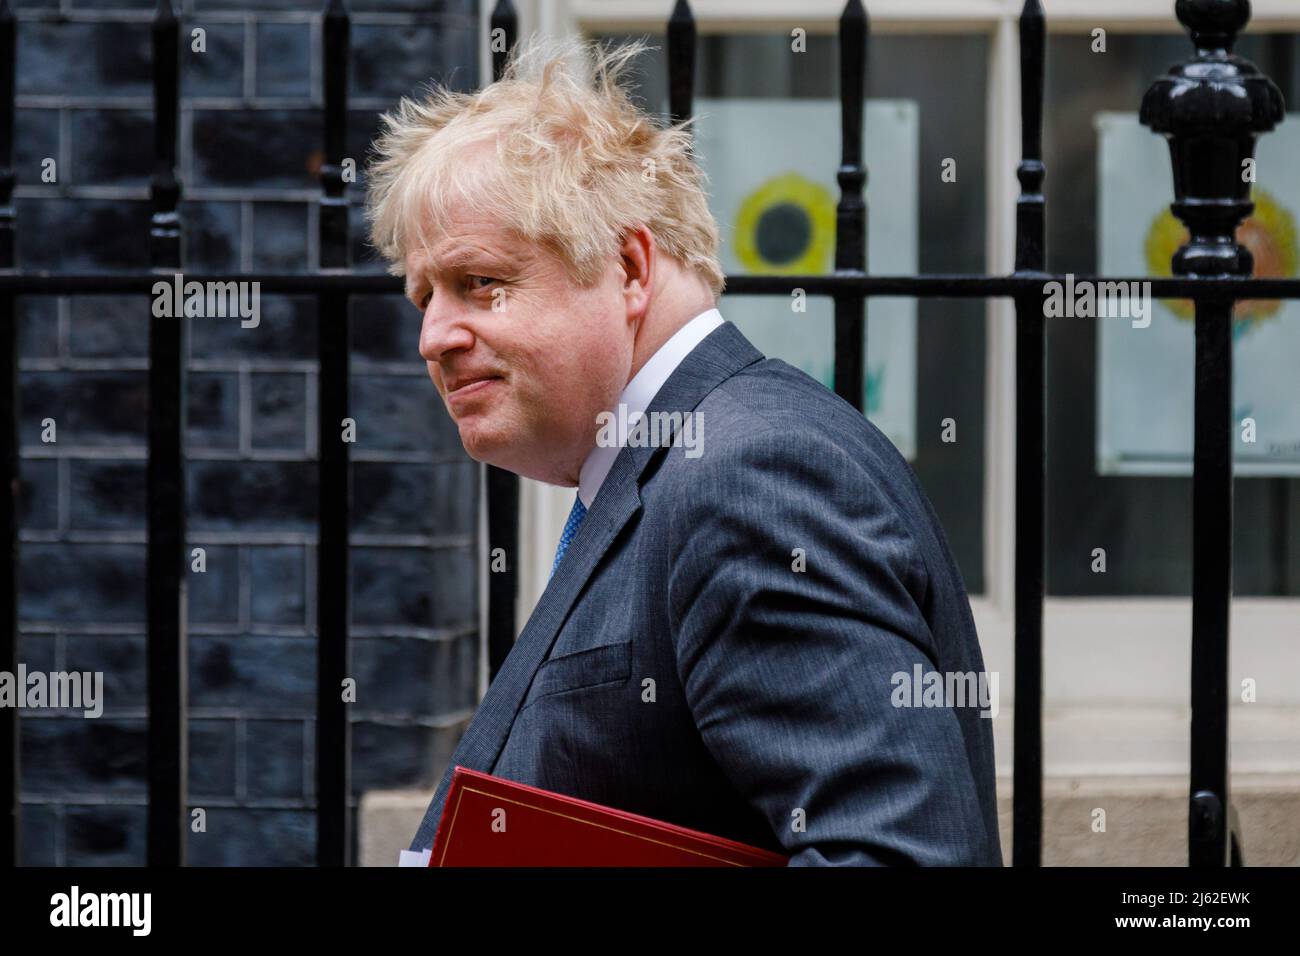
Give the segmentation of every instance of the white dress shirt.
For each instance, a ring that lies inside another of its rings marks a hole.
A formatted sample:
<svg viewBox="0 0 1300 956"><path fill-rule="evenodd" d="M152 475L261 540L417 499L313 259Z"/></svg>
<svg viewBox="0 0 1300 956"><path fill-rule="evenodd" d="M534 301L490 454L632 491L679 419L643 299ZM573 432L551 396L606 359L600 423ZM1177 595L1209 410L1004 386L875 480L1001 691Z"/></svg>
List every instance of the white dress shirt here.
<svg viewBox="0 0 1300 956"><path fill-rule="evenodd" d="M711 308L686 323L657 350L627 384L611 412L617 412L618 405L626 406L626 417L629 427L641 417L663 385L682 361L701 341L724 321L717 308ZM578 495L585 507L590 508L603 482L622 448L618 445L603 446L598 444L589 454L580 468Z"/></svg>

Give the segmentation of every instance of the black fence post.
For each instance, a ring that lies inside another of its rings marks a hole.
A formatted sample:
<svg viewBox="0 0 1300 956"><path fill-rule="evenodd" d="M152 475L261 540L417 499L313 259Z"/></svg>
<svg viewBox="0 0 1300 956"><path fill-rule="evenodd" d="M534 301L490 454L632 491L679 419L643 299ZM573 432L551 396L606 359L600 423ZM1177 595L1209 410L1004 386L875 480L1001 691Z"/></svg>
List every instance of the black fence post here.
<svg viewBox="0 0 1300 956"><path fill-rule="evenodd" d="M1249 0L1178 0L1175 13L1191 34L1197 56L1154 83L1143 98L1140 120L1169 141L1175 195L1171 210L1188 228L1191 239L1173 255L1172 270L1178 276L1244 276L1253 273L1253 256L1234 238L1237 227L1255 208L1250 198L1256 139L1283 119L1285 108L1280 90L1248 61L1230 54L1234 40L1250 19ZM1231 860L1228 754L1229 615L1232 583L1233 423L1232 416L1232 298L1196 297L1193 487L1192 688L1189 856L1190 866L1224 866Z"/></svg>
<svg viewBox="0 0 1300 956"><path fill-rule="evenodd" d="M487 464L484 474L487 532L489 554L487 628L488 680L494 679L514 644L516 633L516 602L518 593L520 485L518 475ZM494 81L500 79L517 40L518 18L511 0L499 0L491 14L489 38L492 56ZM498 549L503 557L503 570L497 570L495 555Z"/></svg>
<svg viewBox="0 0 1300 956"><path fill-rule="evenodd" d="M319 866L348 866L352 856L350 756L350 722L343 690L349 667L349 536L351 489L349 444L352 436L344 433L349 412L350 362L349 293L340 290L319 295L319 366L318 389L319 427L319 494L317 570L317 711L315 743L317 815L317 861ZM343 0L327 0L323 20L324 156L320 174L322 189L319 211L320 270L347 270L350 265L350 239L345 167L350 19Z"/></svg>
<svg viewBox="0 0 1300 956"><path fill-rule="evenodd" d="M862 161L862 133L868 29L867 15L860 0L848 0L839 21L839 59L842 147L842 155L837 177L841 192L836 214L835 270L865 272L867 248L867 212L863 196L867 173ZM860 410L865 409L866 297L860 293L845 291L834 295L834 392Z"/></svg>
<svg viewBox="0 0 1300 956"><path fill-rule="evenodd" d="M18 549L19 467L18 335L14 293L0 290L0 409L4 492L0 496L0 607L5 608L0 625L0 669L16 675L18 660ZM13 157L15 101L15 18L7 0L0 0L0 272L15 268L16 219L12 196L16 180ZM20 806L20 742L18 709L0 707L0 735L3 739L3 761L0 765L0 794L4 810L0 825L0 865L16 866L21 859Z"/></svg>
<svg viewBox="0 0 1300 956"><path fill-rule="evenodd" d="M185 458L187 321L183 316L150 316L150 336L147 493L148 666L148 861L150 866L177 866L185 862L187 759L186 710L187 683L185 545ZM169 0L159 0L152 28L155 165L151 182L152 212L149 249L151 268L158 274L180 273L183 256L181 223L177 209L182 188L176 172L180 88L180 26Z"/></svg>
<svg viewBox="0 0 1300 956"><path fill-rule="evenodd" d="M1042 846L1042 635L1045 583L1046 391L1045 368L1045 313L1042 296L1016 297L1016 412L1014 602L1015 692L1013 759L1013 866L1040 866ZM1045 200L1041 190L1045 175L1041 146L1045 48L1045 15L1039 0L1026 0L1019 20L1022 158L1016 171L1022 190L1017 202L1015 274L1045 271Z"/></svg>
<svg viewBox="0 0 1300 956"><path fill-rule="evenodd" d="M500 79L504 72L509 56L517 41L518 27L518 17L511 0L497 0L489 19L489 49L492 59L492 73L494 81Z"/></svg>
<svg viewBox="0 0 1300 956"><path fill-rule="evenodd" d="M693 109L697 36L696 22L688 0L677 0L667 25L667 51L670 119L673 124L683 123L691 117Z"/></svg>

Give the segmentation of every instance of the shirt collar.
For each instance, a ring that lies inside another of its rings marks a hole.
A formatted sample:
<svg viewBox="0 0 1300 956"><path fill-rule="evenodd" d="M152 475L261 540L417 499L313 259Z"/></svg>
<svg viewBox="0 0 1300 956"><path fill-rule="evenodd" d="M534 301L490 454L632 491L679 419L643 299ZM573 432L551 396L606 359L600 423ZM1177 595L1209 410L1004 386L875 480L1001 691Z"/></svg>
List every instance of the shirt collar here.
<svg viewBox="0 0 1300 956"><path fill-rule="evenodd" d="M624 388L612 412L618 413L617 405L624 406L629 427L645 411L663 385L682 361L701 341L725 321L716 307L705 311L686 323L655 352ZM618 445L596 445L580 467L578 495L585 507L590 508L604 480L622 448Z"/></svg>

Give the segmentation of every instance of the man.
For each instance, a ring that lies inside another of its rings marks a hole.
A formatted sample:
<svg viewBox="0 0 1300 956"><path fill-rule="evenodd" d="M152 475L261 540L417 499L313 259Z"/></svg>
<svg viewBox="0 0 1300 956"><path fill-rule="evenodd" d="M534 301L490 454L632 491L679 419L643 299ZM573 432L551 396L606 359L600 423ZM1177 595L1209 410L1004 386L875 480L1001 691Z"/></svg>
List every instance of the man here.
<svg viewBox="0 0 1300 956"><path fill-rule="evenodd" d="M938 520L906 461L862 415L798 369L763 357L715 308L724 280L717 258L718 237L685 128L662 128L631 104L618 79L641 45L596 51L591 78L580 70L592 50L527 51L500 81L473 95L440 90L387 116L370 174L372 237L424 315L419 350L471 457L541 481L578 489L548 586L452 757L411 849L431 846L454 764L783 852L793 864L1000 864L989 700L957 702L899 690L917 677L986 679L968 600ZM625 430L643 412L668 430Z"/></svg>

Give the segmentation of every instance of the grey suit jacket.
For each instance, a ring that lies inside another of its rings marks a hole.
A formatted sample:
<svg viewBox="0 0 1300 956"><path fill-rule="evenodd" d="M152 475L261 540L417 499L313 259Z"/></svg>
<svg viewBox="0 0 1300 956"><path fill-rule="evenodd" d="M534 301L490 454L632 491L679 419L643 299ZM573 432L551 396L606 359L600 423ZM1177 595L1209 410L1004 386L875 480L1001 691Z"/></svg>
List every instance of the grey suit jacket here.
<svg viewBox="0 0 1300 956"><path fill-rule="evenodd" d="M704 453L688 458L685 447L622 448L581 527L454 753L410 849L430 848L455 764L782 852L796 865L951 864L1000 865L991 725L973 700L968 706L915 706L896 674L978 674L984 669L967 595L937 518L907 462L877 428L820 383L782 361L766 359L729 321L713 331L680 363L647 410L699 412Z"/></svg>

